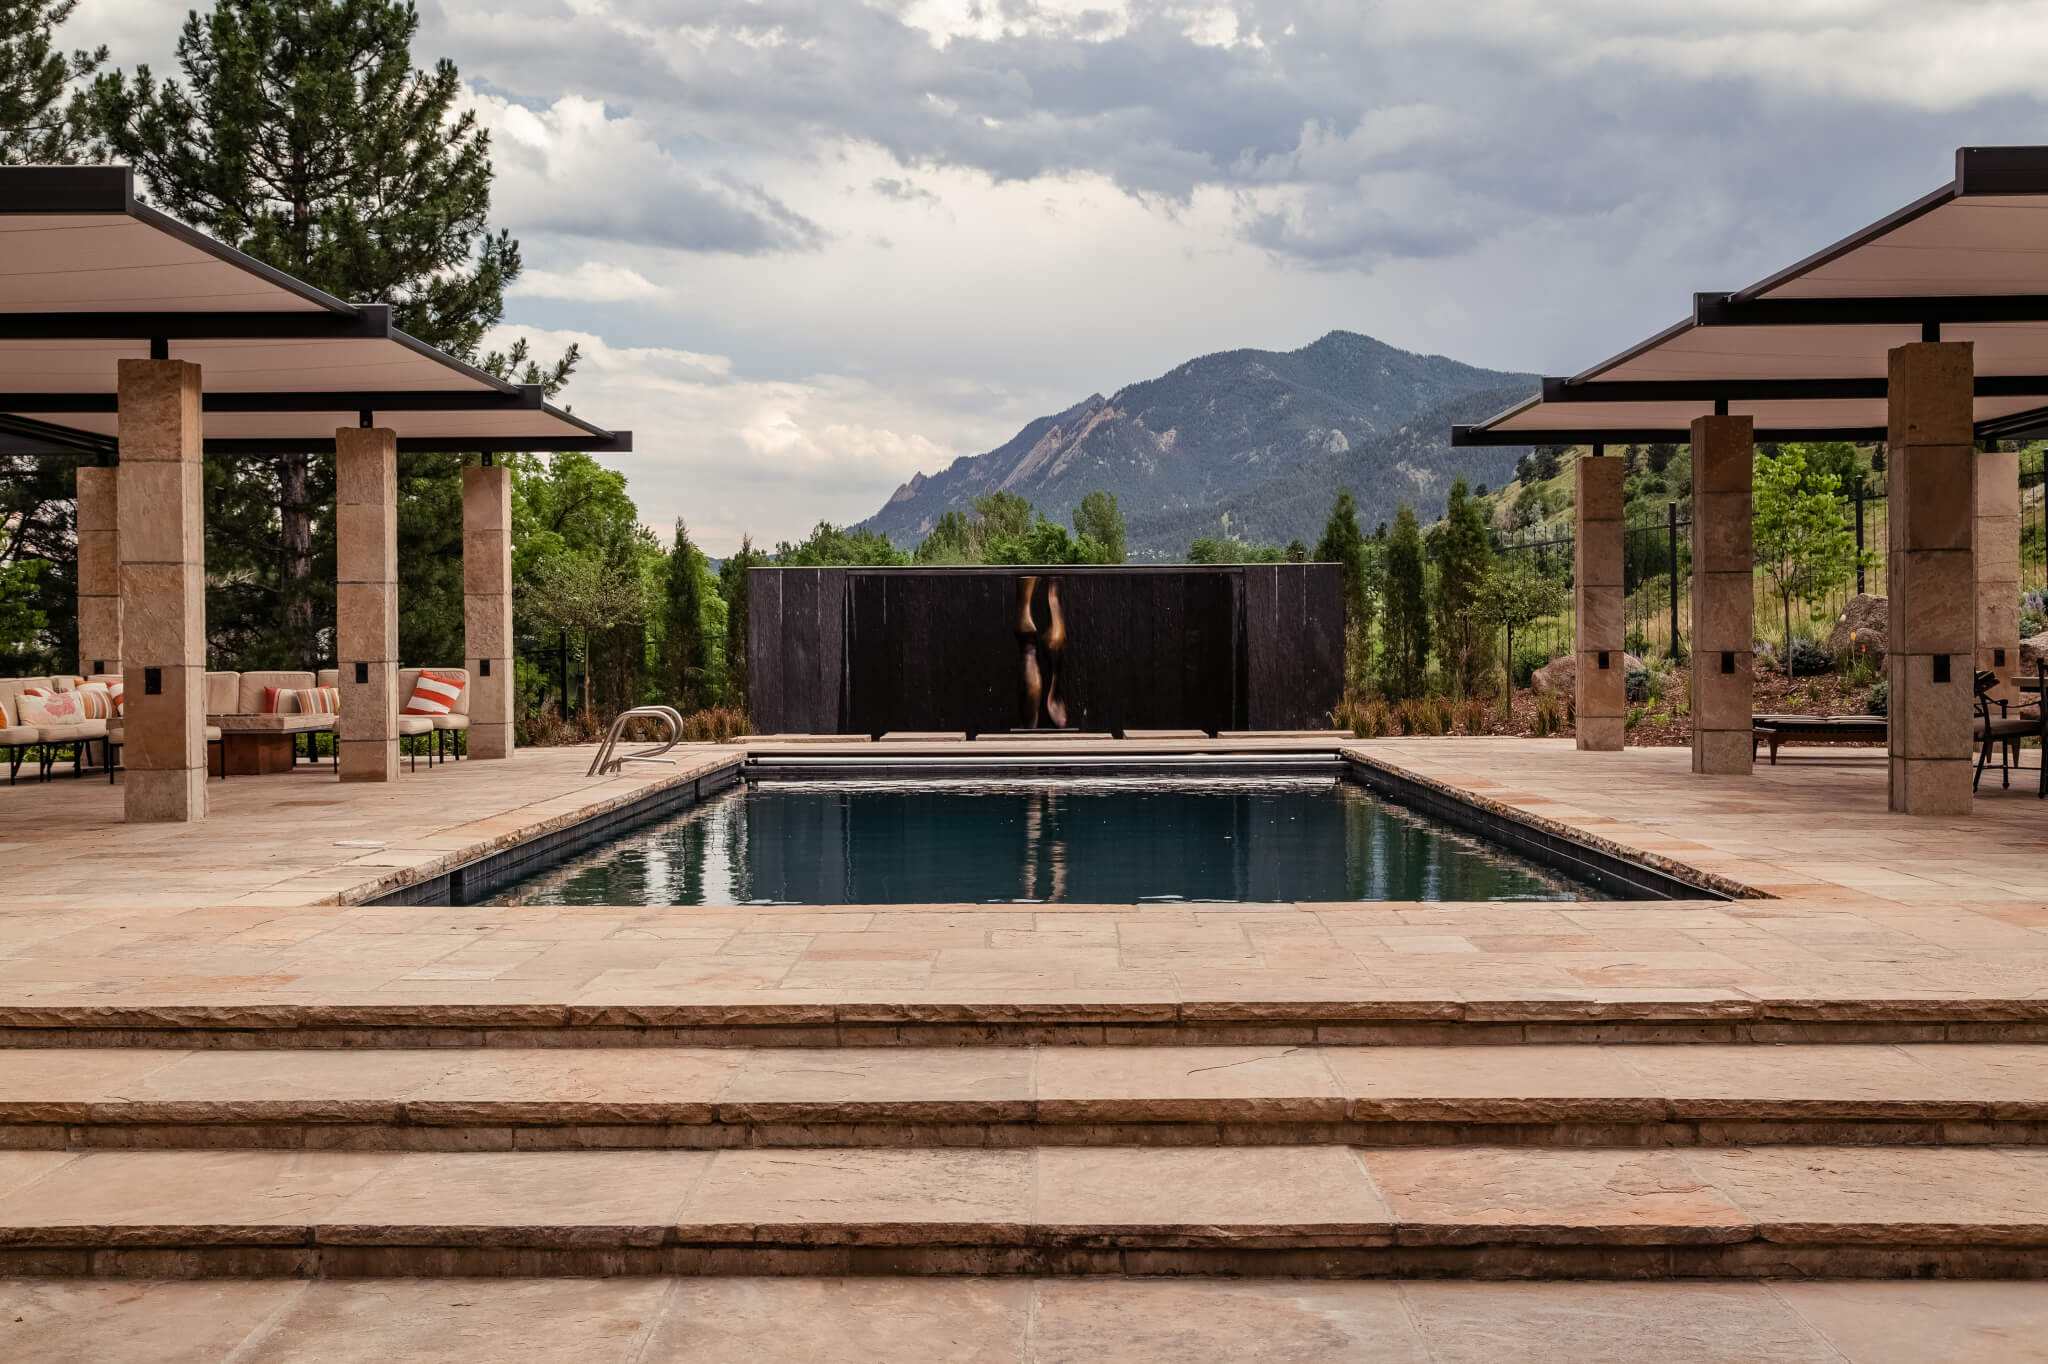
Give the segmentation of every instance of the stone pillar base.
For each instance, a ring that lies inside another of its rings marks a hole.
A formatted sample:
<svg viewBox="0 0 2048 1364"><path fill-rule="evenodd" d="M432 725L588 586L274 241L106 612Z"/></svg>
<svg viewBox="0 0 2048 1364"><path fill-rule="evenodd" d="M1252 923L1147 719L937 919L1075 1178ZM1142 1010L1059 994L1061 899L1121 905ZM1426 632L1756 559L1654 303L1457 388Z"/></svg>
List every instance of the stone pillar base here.
<svg viewBox="0 0 2048 1364"><path fill-rule="evenodd" d="M188 822L204 819L207 808L206 769L139 770L130 768L124 772L124 817L129 822Z"/></svg>
<svg viewBox="0 0 2048 1364"><path fill-rule="evenodd" d="M1694 636L1691 655L1692 771L1703 774L1749 775L1753 766L1754 585L1753 570L1753 421L1747 416L1710 416L1694 420L1691 431L1693 466L1693 590Z"/></svg>
<svg viewBox="0 0 2048 1364"><path fill-rule="evenodd" d="M1580 751L1618 751L1623 747L1626 728L1626 678L1624 656L1623 585L1623 460L1588 456L1574 463L1575 504L1574 579L1576 646L1575 694L1576 746Z"/></svg>

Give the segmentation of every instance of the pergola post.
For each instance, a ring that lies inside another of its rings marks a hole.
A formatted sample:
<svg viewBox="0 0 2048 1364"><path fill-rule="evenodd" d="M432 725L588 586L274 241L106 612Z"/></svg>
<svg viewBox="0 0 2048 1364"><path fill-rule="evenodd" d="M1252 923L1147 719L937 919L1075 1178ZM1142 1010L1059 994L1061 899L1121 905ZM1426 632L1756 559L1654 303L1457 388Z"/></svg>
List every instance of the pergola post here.
<svg viewBox="0 0 2048 1364"><path fill-rule="evenodd" d="M1976 456L1975 523L1973 548L1975 565L1976 669L1995 673L2001 680L1991 695L2015 704L2023 699L2016 685L2019 669L2019 557L2020 551L2019 450L2001 449L1996 442Z"/></svg>
<svg viewBox="0 0 2048 1364"><path fill-rule="evenodd" d="M470 674L468 752L472 758L508 758L513 750L513 692L510 469L501 466L463 467L464 559L464 606L467 665Z"/></svg>
<svg viewBox="0 0 2048 1364"><path fill-rule="evenodd" d="M390 428L339 428L335 438L337 526L337 657L341 697L337 725L340 778L344 781L391 781L397 778L399 759L396 684L398 642L396 434Z"/></svg>
<svg viewBox="0 0 2048 1364"><path fill-rule="evenodd" d="M118 466L81 465L76 472L77 593L79 672L87 676L121 670L122 653L121 562L118 525Z"/></svg>
<svg viewBox="0 0 2048 1364"><path fill-rule="evenodd" d="M1753 573L1753 420L1747 416L1716 415L1697 418L1691 423L1693 514L1693 554L1692 573L1694 636L1691 653L1692 771L1703 774L1750 774L1753 761L1754 582Z"/></svg>
<svg viewBox="0 0 2048 1364"><path fill-rule="evenodd" d="M1972 809L1972 665L1976 657L1979 591L1973 546L1977 520L1979 459L1973 431L1974 364L1972 343L1925 341L1892 349L1888 354L1889 652L1887 661L1890 771L1889 808L1897 812L1928 815L1965 815Z"/></svg>
<svg viewBox="0 0 2048 1364"><path fill-rule="evenodd" d="M1574 542L1574 579L1576 650L1575 692L1576 746L1580 751L1618 751L1624 746L1626 699L1623 611L1623 460L1589 456L1574 463L1576 526Z"/></svg>
<svg viewBox="0 0 2048 1364"><path fill-rule="evenodd" d="M124 674L124 818L130 822L199 821L207 808L204 712L205 630L201 367L178 359L123 359L117 361L119 461L114 502L119 580L120 663Z"/></svg>

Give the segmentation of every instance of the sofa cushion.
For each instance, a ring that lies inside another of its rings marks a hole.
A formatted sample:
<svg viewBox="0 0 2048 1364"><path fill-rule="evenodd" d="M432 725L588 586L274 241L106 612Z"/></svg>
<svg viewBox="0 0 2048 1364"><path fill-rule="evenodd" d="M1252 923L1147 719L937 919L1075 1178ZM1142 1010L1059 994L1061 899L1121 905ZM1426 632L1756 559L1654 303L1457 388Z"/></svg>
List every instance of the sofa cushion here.
<svg viewBox="0 0 2048 1364"><path fill-rule="evenodd" d="M315 685L322 687L339 687L339 669L331 668L321 670L317 673Z"/></svg>
<svg viewBox="0 0 2048 1364"><path fill-rule="evenodd" d="M468 680L466 670L452 669L421 669L418 674L401 714L435 716L463 712L466 708L463 700Z"/></svg>
<svg viewBox="0 0 2048 1364"><path fill-rule="evenodd" d="M231 713L250 714L277 713L277 708L268 704L273 689L280 691L309 688L315 685L314 673L302 671L253 671L240 673L236 703Z"/></svg>
<svg viewBox="0 0 2048 1364"><path fill-rule="evenodd" d="M36 743L38 734L38 729L28 726L0 726L0 745L23 745Z"/></svg>
<svg viewBox="0 0 2048 1364"><path fill-rule="evenodd" d="M224 672L207 672L204 676L205 698L204 710L209 715L233 713L238 709L240 673Z"/></svg>
<svg viewBox="0 0 2048 1364"><path fill-rule="evenodd" d="M75 723L36 726L40 743L68 743L105 737L108 732L108 723L103 720L86 720Z"/></svg>
<svg viewBox="0 0 2048 1364"><path fill-rule="evenodd" d="M431 732L434 727L433 717L425 716L400 715L397 719L397 732L402 736L418 735Z"/></svg>
<svg viewBox="0 0 2048 1364"><path fill-rule="evenodd" d="M434 728L438 730L466 730L469 726L469 718L466 714L452 713L432 717Z"/></svg>

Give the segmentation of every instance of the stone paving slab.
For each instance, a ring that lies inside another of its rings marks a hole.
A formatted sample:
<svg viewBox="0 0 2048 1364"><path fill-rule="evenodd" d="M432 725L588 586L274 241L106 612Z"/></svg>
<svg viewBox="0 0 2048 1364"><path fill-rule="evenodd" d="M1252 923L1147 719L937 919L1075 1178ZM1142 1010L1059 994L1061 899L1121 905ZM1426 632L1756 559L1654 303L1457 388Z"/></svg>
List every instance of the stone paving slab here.
<svg viewBox="0 0 2048 1364"><path fill-rule="evenodd" d="M1194 1359L1395 1364L1493 1364L1506 1359L1618 1364L1661 1358L1693 1364L2027 1364L2048 1359L2048 1287L2009 1283L1252 1283L1216 1280L642 1279L131 1282L0 1280L0 1353L19 1360L90 1359L105 1364L316 1364L436 1364L453 1359L579 1360L592 1364L652 1364L689 1358L779 1364L786 1360L887 1359L907 1364L1181 1364Z"/></svg>
<svg viewBox="0 0 2048 1364"><path fill-rule="evenodd" d="M1622 1145L1808 1139L1836 1124L1828 1138L1906 1144L2048 1140L2048 1045L1923 1045L1388 1047L1076 1047L923 1049L559 1048L177 1051L132 1048L16 1050L0 1054L0 1128L8 1145L27 1146L31 1127L59 1144L115 1144L126 1127L134 1144L178 1145L204 1136L153 1129L211 1127L239 1129L211 1140L247 1146L341 1141L308 1128L370 1128L362 1142L454 1142L441 1129L465 1129L469 1141L524 1145L542 1128L578 1128L561 1140L599 1144L608 1126L616 1143L825 1145L856 1124L863 1144L882 1144L890 1126L900 1144L1014 1142L1085 1140L1094 1145L1141 1139L1146 1127L1176 1128L1159 1140L1223 1142L1234 1129L1314 1128L1317 1142L1356 1140L1355 1128L1375 1124L1377 1142L1440 1141L1478 1125L1543 1127L1552 1141L1593 1144L1605 1133ZM661 1133L649 1129L716 1127L733 1133Z"/></svg>
<svg viewBox="0 0 2048 1364"><path fill-rule="evenodd" d="M983 1151L876 1149L401 1154L180 1151L0 1154L0 1248L15 1257L54 1252L289 1249L303 1255L356 1250L337 1263L387 1272L465 1273L462 1251L668 1252L699 1257L704 1273L747 1263L801 1271L821 1248L899 1248L911 1266L969 1272L1046 1263L1093 1272L1128 1273L1141 1262L1119 1252L1217 1251L1211 1261L1239 1272L1273 1272L1262 1252L1323 1252L1324 1273L1388 1272L1423 1264L1549 1270L1548 1249L1578 1254L1582 1270L1637 1273L1864 1275L1904 1254L1966 1277L2039 1276L2048 1239L2048 1151L2022 1148L1927 1149L1537 1150L1481 1146L1428 1149L1273 1146L1152 1149L1117 1147ZM559 1258L556 1272L591 1272L588 1258Z"/></svg>
<svg viewBox="0 0 2048 1364"><path fill-rule="evenodd" d="M637 766L614 778L586 778L594 747L517 749L511 759L422 765L391 783L342 783L328 766L304 764L286 774L208 782L209 817L196 824L124 824L120 788L90 777L0 786L0 826L7 829L0 907L155 909L237 904L280 909L367 899L743 760L744 750L728 745L689 745L674 750L677 766Z"/></svg>

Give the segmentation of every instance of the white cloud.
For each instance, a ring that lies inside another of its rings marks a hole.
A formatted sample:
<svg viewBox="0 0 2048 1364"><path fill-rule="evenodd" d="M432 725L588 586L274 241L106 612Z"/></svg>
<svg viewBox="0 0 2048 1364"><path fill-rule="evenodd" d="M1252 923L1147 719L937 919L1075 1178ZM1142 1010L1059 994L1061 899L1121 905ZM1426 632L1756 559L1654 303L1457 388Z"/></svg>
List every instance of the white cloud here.
<svg viewBox="0 0 2048 1364"><path fill-rule="evenodd" d="M653 300L668 296L672 291L649 280L638 271L622 265L592 260L584 262L567 271L526 269L507 294L512 297L533 297L597 303Z"/></svg>

